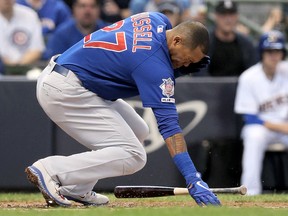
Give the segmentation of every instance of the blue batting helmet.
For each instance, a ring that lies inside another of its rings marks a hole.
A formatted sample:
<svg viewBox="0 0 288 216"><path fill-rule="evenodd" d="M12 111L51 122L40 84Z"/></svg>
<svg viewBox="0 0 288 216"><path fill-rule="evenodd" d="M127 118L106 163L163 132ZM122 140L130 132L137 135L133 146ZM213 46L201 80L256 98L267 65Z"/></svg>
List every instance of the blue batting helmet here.
<svg viewBox="0 0 288 216"><path fill-rule="evenodd" d="M268 50L282 50L284 54L284 58L286 54L285 41L284 35L279 31L278 30L274 30L263 34L260 38L259 44L259 48L260 56L262 56L263 51Z"/></svg>

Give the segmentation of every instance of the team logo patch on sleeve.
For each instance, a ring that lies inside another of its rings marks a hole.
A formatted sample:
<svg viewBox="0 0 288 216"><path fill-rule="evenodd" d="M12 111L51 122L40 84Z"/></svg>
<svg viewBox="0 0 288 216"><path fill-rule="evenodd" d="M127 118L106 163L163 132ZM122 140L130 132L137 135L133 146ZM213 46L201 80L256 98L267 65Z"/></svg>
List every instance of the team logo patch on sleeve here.
<svg viewBox="0 0 288 216"><path fill-rule="evenodd" d="M159 86L162 90L162 94L166 97L162 98L161 97L161 102L170 103L175 103L175 98L171 98L174 94L174 80L173 82L171 78L167 78L169 79L162 79L163 83Z"/></svg>
<svg viewBox="0 0 288 216"><path fill-rule="evenodd" d="M163 32L164 26L162 25L158 25L157 28L157 33L162 33Z"/></svg>

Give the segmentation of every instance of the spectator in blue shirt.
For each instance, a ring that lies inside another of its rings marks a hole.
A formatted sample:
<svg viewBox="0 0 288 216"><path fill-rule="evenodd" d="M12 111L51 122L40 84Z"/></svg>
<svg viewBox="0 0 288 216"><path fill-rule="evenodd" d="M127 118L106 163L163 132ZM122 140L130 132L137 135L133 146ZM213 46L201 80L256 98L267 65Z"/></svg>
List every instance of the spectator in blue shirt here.
<svg viewBox="0 0 288 216"><path fill-rule="evenodd" d="M31 8L37 13L41 21L42 25L42 30L45 40L49 39L48 38L54 31L59 25L69 20L72 16L71 11L69 7L64 1L60 0L17 0L17 4L18 3Z"/></svg>
<svg viewBox="0 0 288 216"><path fill-rule="evenodd" d="M74 17L67 22L61 25L54 33L47 42L46 49L42 57L45 61L54 55L62 53L80 40L85 36L99 29L104 27L108 24L103 21L99 18L100 14L99 2L96 0L74 0L72 7Z"/></svg>

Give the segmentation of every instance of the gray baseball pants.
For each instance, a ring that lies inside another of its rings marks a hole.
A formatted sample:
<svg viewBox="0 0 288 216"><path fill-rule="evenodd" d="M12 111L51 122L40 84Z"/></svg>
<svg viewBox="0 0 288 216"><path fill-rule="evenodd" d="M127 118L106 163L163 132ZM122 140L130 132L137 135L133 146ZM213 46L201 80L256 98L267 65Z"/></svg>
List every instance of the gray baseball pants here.
<svg viewBox="0 0 288 216"><path fill-rule="evenodd" d="M83 195L93 189L98 180L106 178L132 174L143 168L147 160L143 142L148 135L149 131L147 124L143 120L130 105L121 99L114 101L104 100L82 86L80 81L73 72L69 72L66 77L52 70L55 64L53 57L48 65L43 71L39 77L37 83L37 98L41 106L46 113L60 128L77 141L91 150L86 152L70 155L72 156L51 156L40 160L50 176L61 184L60 193L64 195Z"/></svg>

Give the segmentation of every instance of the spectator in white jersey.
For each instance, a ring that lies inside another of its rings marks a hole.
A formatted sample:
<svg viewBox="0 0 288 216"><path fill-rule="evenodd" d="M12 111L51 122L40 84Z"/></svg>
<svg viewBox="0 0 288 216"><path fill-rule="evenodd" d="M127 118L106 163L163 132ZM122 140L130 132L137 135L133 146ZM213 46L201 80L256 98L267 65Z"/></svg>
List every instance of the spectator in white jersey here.
<svg viewBox="0 0 288 216"><path fill-rule="evenodd" d="M284 35L279 31L274 30L262 35L259 44L259 49L261 57L261 61L245 71L240 75L237 90L235 102L235 112L242 115L245 123L242 134L244 149L242 161L242 172L241 183L247 186L248 190L247 195L256 195L262 193L261 177L264 155L268 145L280 142L288 147L288 90L287 86L288 80L288 62L282 61L285 57L286 52L285 47Z"/></svg>
<svg viewBox="0 0 288 216"><path fill-rule="evenodd" d="M9 66L28 65L34 63L39 60L44 49L44 42L42 34L41 24L39 19L36 13L31 9L21 5L16 4L14 0L1 0L0 3L0 56L2 61L5 66Z"/></svg>
<svg viewBox="0 0 288 216"><path fill-rule="evenodd" d="M68 5L62 0L16 0L16 2L32 9L37 13L41 21L43 35L46 41L51 34L53 34L54 30L61 24L68 21L71 17L72 16L71 11Z"/></svg>

